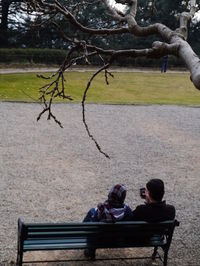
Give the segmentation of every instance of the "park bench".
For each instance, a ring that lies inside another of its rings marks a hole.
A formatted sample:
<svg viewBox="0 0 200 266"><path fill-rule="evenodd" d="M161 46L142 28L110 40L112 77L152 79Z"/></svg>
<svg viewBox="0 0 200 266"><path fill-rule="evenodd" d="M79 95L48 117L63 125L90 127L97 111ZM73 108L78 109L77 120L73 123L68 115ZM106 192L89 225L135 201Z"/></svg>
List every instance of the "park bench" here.
<svg viewBox="0 0 200 266"><path fill-rule="evenodd" d="M146 258L150 258L154 259L158 258L162 261L164 266L167 265L168 254L175 226L179 226L179 222L176 220L157 223L151 223L136 221L138 222L97 223L23 223L20 218L18 221L18 242L17 265L21 266L23 262L23 252L36 251L65 250L78 249L119 248L142 247L154 247L152 257L142 257L142 259ZM158 252L159 246L162 252L162 257Z"/></svg>

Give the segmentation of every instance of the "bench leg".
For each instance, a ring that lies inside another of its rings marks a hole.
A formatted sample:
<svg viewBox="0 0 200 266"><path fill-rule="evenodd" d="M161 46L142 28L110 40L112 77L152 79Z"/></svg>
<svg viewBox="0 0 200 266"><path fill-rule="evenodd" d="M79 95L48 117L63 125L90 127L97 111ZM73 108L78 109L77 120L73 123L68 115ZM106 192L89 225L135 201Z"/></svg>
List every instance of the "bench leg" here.
<svg viewBox="0 0 200 266"><path fill-rule="evenodd" d="M16 265L18 266L22 266L23 256L23 254L20 250L17 255L17 261Z"/></svg>
<svg viewBox="0 0 200 266"><path fill-rule="evenodd" d="M164 253L164 258L163 265L166 266L167 266L168 252L168 250L165 250Z"/></svg>
<svg viewBox="0 0 200 266"><path fill-rule="evenodd" d="M91 248L89 249L85 249L84 252L85 257L91 260L95 260L96 250L96 249Z"/></svg>
<svg viewBox="0 0 200 266"><path fill-rule="evenodd" d="M155 260L157 253L158 247L154 247L154 250L152 256L152 260Z"/></svg>
<svg viewBox="0 0 200 266"><path fill-rule="evenodd" d="M17 266L22 266L23 258L23 242L24 228L23 223L20 218L19 220L18 218L18 235L17 250L17 263L16 261Z"/></svg>

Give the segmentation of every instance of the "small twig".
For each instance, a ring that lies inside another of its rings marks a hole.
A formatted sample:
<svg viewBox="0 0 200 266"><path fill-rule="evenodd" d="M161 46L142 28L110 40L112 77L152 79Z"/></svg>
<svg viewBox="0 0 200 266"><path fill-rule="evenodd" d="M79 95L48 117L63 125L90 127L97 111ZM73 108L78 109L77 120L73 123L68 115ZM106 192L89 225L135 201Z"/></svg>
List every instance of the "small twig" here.
<svg viewBox="0 0 200 266"><path fill-rule="evenodd" d="M105 72L105 80L107 85L109 85L108 76L109 75L114 78L114 75L106 69L105 70L104 74ZM105 65L106 65L105 62L104 58L99 54L99 57L104 64Z"/></svg>
<svg viewBox="0 0 200 266"><path fill-rule="evenodd" d="M65 86L64 82L65 82L64 74L65 70L70 68L73 64L80 60L85 59L98 53L96 51L89 53L88 54L87 48L84 42L80 42L77 46L71 48L64 61L60 68L55 73L50 76L46 77L42 75L36 75L40 78L47 79L57 78L51 82L42 86L39 90L40 91L42 95L39 99L43 102L44 106L45 106L43 110L38 116L37 121L39 120L44 113L48 112L48 120L52 118L53 118L56 123L61 127L63 127L60 121L58 121L56 117L52 114L51 109L52 103L54 98L58 97L72 101L73 100L71 96L65 94ZM78 50L81 46L82 47L84 54L77 57L70 59L70 57L74 51ZM51 97L47 103L46 96L47 96ZM60 82L62 84L59 86Z"/></svg>
<svg viewBox="0 0 200 266"><path fill-rule="evenodd" d="M108 75L112 77L113 79L114 77L114 75L106 69L105 70L105 76L106 84L109 85L108 76Z"/></svg>
<svg viewBox="0 0 200 266"><path fill-rule="evenodd" d="M57 71L50 76L45 76L41 74L37 74L38 79L39 78L46 79L51 79L57 75L59 71L58 69Z"/></svg>

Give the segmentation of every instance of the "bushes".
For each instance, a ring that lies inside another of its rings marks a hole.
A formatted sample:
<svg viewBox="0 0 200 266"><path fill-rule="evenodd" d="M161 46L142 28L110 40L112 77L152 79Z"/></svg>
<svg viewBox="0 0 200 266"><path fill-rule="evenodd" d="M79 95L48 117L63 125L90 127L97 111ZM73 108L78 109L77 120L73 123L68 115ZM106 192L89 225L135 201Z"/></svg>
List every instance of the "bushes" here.
<svg viewBox="0 0 200 266"><path fill-rule="evenodd" d="M68 51L63 50L53 49L31 49L27 48L25 49L21 48L21 49L12 48L10 49L6 48L2 48L0 51L0 63L9 64L17 63L24 64L61 64L63 61ZM160 59L147 59L144 57L133 59L135 58L124 58L121 57L113 63L118 66L141 67L153 67L160 68L162 62L162 58ZM177 57L169 56L168 66L169 68L178 67L184 67L182 60L175 58ZM97 56L90 59L90 62L95 65L98 65L102 63ZM78 64L84 64L83 60L79 60Z"/></svg>
<svg viewBox="0 0 200 266"><path fill-rule="evenodd" d="M147 67L159 68L161 67L163 58L154 59L150 58L140 57L133 59L135 58L124 58L120 57L115 63L117 65L125 67L125 66L134 67L144 68ZM178 67L182 68L186 66L185 65L184 62L180 59L170 55L168 59L168 67L171 68Z"/></svg>
<svg viewBox="0 0 200 266"><path fill-rule="evenodd" d="M24 64L28 63L33 64L33 63L52 64L61 64L63 61L66 55L66 51L62 50L52 49L17 49L13 48L9 49L7 48L3 48L1 49L0 50L0 63L20 63Z"/></svg>

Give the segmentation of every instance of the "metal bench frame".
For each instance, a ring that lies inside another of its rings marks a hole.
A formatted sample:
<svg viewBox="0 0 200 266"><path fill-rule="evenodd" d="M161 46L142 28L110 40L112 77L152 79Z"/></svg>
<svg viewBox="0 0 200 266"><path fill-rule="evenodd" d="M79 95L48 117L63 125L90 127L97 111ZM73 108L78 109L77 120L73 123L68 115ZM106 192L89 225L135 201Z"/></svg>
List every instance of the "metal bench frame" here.
<svg viewBox="0 0 200 266"><path fill-rule="evenodd" d="M173 233L176 226L179 226L179 222L176 220L157 223L149 223L141 221L133 222L103 223L27 223L27 224L18 219L18 237L17 260L17 265L20 266L23 264L23 253L31 251L62 250L82 249L115 248L154 247L152 256L147 258L152 258L154 261L157 257L162 261L164 266L167 266L168 253L172 239ZM158 253L158 249L160 246L163 251L163 257ZM140 257L144 259L148 257ZM28 263L26 260L24 263Z"/></svg>

